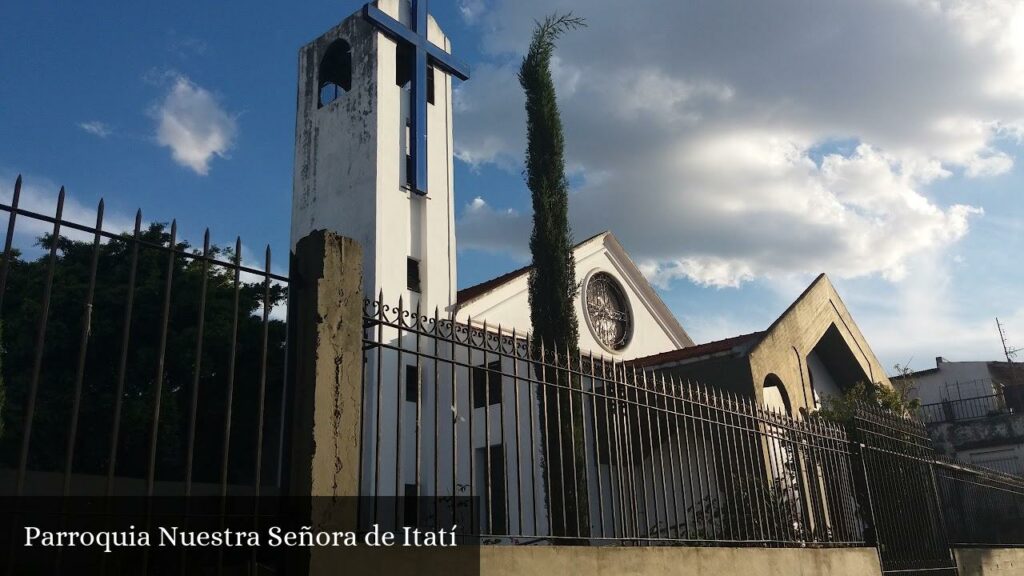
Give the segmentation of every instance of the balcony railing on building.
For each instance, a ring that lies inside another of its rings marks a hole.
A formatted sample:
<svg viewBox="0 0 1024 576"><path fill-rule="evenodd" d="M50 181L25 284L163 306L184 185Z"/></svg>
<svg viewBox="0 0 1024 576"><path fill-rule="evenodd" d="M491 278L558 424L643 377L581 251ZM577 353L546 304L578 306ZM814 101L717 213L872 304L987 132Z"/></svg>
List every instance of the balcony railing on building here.
<svg viewBox="0 0 1024 576"><path fill-rule="evenodd" d="M924 423L931 424L965 421L1012 413L1014 409L1008 405L1003 393L994 394L961 399L945 400L935 403L923 404L919 409L919 416Z"/></svg>

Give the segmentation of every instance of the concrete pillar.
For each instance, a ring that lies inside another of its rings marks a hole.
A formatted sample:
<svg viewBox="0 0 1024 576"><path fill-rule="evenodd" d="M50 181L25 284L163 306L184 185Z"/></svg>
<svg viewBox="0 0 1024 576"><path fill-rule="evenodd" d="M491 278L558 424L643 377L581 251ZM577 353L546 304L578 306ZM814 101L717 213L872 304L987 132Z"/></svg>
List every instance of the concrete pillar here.
<svg viewBox="0 0 1024 576"><path fill-rule="evenodd" d="M297 498L292 502L305 502L304 497L314 497L299 522L314 529L355 530L358 510L362 392L362 320L363 300L362 277L362 248L355 240L318 229L299 241L291 258L289 308L289 361L292 378L290 384L284 477L286 495ZM307 550L294 561L309 567L295 572L317 574L317 554ZM325 574L338 567L323 566Z"/></svg>

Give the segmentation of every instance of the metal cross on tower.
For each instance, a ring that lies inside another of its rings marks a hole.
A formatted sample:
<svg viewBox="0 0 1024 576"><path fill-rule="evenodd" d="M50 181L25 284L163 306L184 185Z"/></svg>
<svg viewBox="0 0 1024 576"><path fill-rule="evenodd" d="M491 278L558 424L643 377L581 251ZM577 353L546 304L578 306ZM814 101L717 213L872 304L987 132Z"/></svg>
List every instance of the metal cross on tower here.
<svg viewBox="0 0 1024 576"><path fill-rule="evenodd" d="M413 25L411 29L382 11L371 3L364 5L364 14L367 19L395 41L413 48L414 72L411 84L412 105L410 154L415 166L415 172L410 179L413 191L424 196L427 192L427 79L428 65L466 81L469 77L468 68L444 50L431 43L427 38L427 0L411 0L412 16Z"/></svg>

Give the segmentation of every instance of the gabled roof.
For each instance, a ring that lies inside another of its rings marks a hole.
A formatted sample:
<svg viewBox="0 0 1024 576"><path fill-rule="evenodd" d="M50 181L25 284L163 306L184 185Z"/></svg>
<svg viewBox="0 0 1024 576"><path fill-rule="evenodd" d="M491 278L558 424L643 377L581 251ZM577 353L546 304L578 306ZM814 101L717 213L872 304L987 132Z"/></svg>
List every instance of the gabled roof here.
<svg viewBox="0 0 1024 576"><path fill-rule="evenodd" d="M610 231L605 231L588 238L573 246L574 251L594 242L601 242L635 284L649 303L656 318L681 348L693 345L693 341L641 272L615 237ZM468 304L528 274L533 266L525 266L494 278L457 291L456 309L463 308Z"/></svg>
<svg viewBox="0 0 1024 576"><path fill-rule="evenodd" d="M532 269L532 265L527 265L496 277L457 291L457 306L461 306L481 296L490 292L515 279L528 273ZM588 243L611 232L605 231L588 238L574 245L572 249L575 250Z"/></svg>
<svg viewBox="0 0 1024 576"><path fill-rule="evenodd" d="M700 358L731 351L745 346L745 349L738 352L745 353L750 350L757 341L764 335L766 331L759 331L698 345L635 359L628 363L637 367L656 366L693 359Z"/></svg>
<svg viewBox="0 0 1024 576"><path fill-rule="evenodd" d="M639 367L651 367L697 359L703 359L710 356L723 353L745 345L744 349L736 351L743 355L749 353L758 343L764 335L772 331L797 305L809 293L820 283L827 280L827 276L823 272L791 303L783 313L779 315L767 329L747 334L727 338L691 347L666 352L632 360L631 363Z"/></svg>
<svg viewBox="0 0 1024 576"><path fill-rule="evenodd" d="M810 284L765 330L723 339L696 346L635 359L631 362L638 366L653 367L682 362L699 362L730 351L739 356L745 356L753 353L760 348L781 323L789 317L802 302L813 292L820 289L834 291L826 275L821 273ZM866 350L869 361L877 362L870 350ZM833 302L833 306L837 305L846 310L841 301ZM880 371L880 376L884 378L884 371ZM834 300L839 300L837 292Z"/></svg>
<svg viewBox="0 0 1024 576"><path fill-rule="evenodd" d="M460 306L481 296L529 272L532 266L527 265L496 277L457 291L457 306Z"/></svg>

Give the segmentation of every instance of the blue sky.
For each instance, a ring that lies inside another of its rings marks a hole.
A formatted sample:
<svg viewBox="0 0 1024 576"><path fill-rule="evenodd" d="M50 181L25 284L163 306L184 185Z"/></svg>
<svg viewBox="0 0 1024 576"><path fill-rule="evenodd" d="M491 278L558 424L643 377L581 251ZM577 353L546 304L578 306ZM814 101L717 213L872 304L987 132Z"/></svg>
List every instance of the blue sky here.
<svg viewBox="0 0 1024 576"><path fill-rule="evenodd" d="M998 359L1001 353L993 317L1005 319L1011 340L1024 345L1021 251L1024 246L1024 174L1019 166L1024 132L1024 10L1015 2L850 1L812 7L795 0L758 4L641 0L628 12L611 0L433 0L431 10L474 75L456 94L456 193L461 287L486 279L524 263L530 201L520 173L523 144L522 96L513 76L534 19L555 10L573 10L590 24L561 41L555 66L573 186L572 211L576 238L612 228L697 342L765 328L819 272L828 272L884 364L928 368L937 354L953 359ZM23 173L31 196L43 203L63 183L74 201L71 212L86 217L101 195L114 222L126 222L139 206L149 221L177 217L181 232L195 242L209 225L215 241L228 245L238 233L254 259L269 242L281 271L286 260L292 171L297 48L359 8L360 2L267 2L85 3L8 1L0 11L5 46L0 53L0 175L6 199L16 174Z"/></svg>

